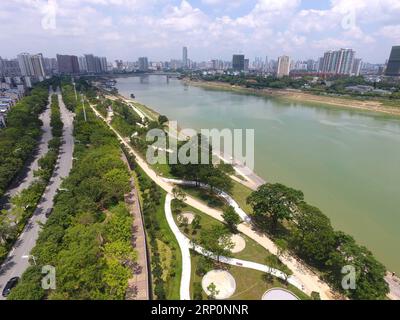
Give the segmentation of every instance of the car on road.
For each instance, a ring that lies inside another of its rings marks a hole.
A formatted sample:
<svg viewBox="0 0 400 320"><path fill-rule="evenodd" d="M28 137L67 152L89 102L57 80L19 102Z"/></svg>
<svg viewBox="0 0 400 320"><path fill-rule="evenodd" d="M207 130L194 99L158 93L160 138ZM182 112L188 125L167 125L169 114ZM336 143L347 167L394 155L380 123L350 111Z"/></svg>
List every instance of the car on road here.
<svg viewBox="0 0 400 320"><path fill-rule="evenodd" d="M18 277L13 277L7 282L2 292L2 296L5 297L7 297L10 293L13 288L18 284L20 278Z"/></svg>
<svg viewBox="0 0 400 320"><path fill-rule="evenodd" d="M53 208L48 208L45 213L46 218L50 218L49 217L51 214L53 210Z"/></svg>

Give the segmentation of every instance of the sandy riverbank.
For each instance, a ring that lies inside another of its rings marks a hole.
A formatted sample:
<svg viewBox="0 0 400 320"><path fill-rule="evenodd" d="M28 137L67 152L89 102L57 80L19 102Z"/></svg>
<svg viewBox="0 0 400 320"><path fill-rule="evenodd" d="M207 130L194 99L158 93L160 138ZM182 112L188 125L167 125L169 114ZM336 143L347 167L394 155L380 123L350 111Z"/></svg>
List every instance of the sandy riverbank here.
<svg viewBox="0 0 400 320"><path fill-rule="evenodd" d="M400 116L400 101L399 104L399 108L382 105L382 102L374 100L365 100L367 101L328 96L322 96L291 89L272 89L268 88L264 89L258 89L246 88L241 86L231 85L228 83L201 81L194 81L185 79L183 80L186 84L210 89L236 91L237 92L270 97L272 96L291 101L295 101L327 105L335 107L339 107L369 111L387 114L391 115Z"/></svg>

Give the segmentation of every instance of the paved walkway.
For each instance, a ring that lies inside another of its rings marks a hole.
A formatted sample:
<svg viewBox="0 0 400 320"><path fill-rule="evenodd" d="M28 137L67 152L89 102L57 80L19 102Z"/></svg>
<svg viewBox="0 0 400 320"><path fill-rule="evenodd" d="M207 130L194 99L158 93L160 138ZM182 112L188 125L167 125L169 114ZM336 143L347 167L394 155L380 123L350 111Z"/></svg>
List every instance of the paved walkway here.
<svg viewBox="0 0 400 320"><path fill-rule="evenodd" d="M182 269L180 291L180 300L190 300L190 290L191 268L190 247L188 239L181 233L178 227L175 223L172 213L171 208L172 195L169 192L166 197L164 210L168 224L175 236L177 240L181 250L182 256Z"/></svg>
<svg viewBox="0 0 400 320"><path fill-rule="evenodd" d="M64 122L63 139L63 143L59 151L59 157L56 164L55 170L51 179L43 194L38 206L4 262L0 269L0 292L10 278L17 276L21 276L26 269L30 266L30 260L28 257L32 249L35 245L41 229L41 224L46 223L47 219L45 213L48 209L53 207L53 200L63 180L69 173L72 167L73 157L72 159L74 145L73 136L73 114L67 110L62 100L61 94L58 91L58 96L62 121ZM1 295L0 300L4 299Z"/></svg>
<svg viewBox="0 0 400 320"><path fill-rule="evenodd" d="M181 300L190 300L190 290L191 268L190 249L191 249L202 255L206 256L212 259L217 260L223 263L240 267L252 269L267 273L286 281L301 290L303 290L302 286L294 276L288 276L280 270L272 268L268 266L250 261L221 256L218 258L213 253L206 250L200 246L193 244L191 240L184 235L176 224L174 220L171 208L171 202L173 198L171 194L167 194L164 208L167 221L170 227L178 241L182 254L182 273L180 291Z"/></svg>
<svg viewBox="0 0 400 320"><path fill-rule="evenodd" d="M230 195L223 191L216 188L215 189L219 196L223 198L228 204L234 208L235 212L239 215L242 220L243 221L248 223L251 222L251 218L241 209L239 205ZM208 185L204 183L197 183L194 181L187 181L179 179L163 178L163 180L170 183L183 185L196 186L196 185L202 188L209 189Z"/></svg>
<svg viewBox="0 0 400 320"><path fill-rule="evenodd" d="M388 272L385 278L386 282L389 284L390 292L388 295L388 297L392 300L400 300L400 278L394 275L394 276L389 272Z"/></svg>
<svg viewBox="0 0 400 320"><path fill-rule="evenodd" d="M336 298L335 295L327 284L323 281L308 267L303 263L295 258L288 255L283 256L280 260L289 267L293 271L294 275L304 287L304 292L310 295L312 291L319 292L321 299L328 300ZM110 129L115 133L118 138L135 157L137 163L149 177L168 193L171 193L174 185L163 180L163 178L157 175L155 171L148 165L146 161L142 159L141 155L132 148L129 143L129 139L125 139L109 124ZM273 254L278 254L278 247L264 234L252 229L252 227L244 223L243 223L238 226L238 230L261 245ZM222 212L218 210L209 207L199 200L188 195L185 202L195 208L206 213L212 217L220 221L223 221ZM106 122L106 120L91 104L90 106L97 116Z"/></svg>
<svg viewBox="0 0 400 320"><path fill-rule="evenodd" d="M133 217L133 221L132 230L133 228L132 242L133 246L137 253L137 264L134 268L133 272L134 272L133 276L128 282L129 292L134 293L128 296L127 295L127 300L150 300L149 279L147 248L147 244L139 199L138 192L133 178L131 178L131 190L125 197L125 201ZM122 157L129 169L129 164L124 154Z"/></svg>

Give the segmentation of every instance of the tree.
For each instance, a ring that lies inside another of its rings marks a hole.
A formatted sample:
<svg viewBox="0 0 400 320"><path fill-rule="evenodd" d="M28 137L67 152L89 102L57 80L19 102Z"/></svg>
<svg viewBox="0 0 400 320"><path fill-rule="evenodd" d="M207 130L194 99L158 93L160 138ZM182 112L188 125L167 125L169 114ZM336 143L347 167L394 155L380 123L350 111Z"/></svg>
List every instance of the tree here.
<svg viewBox="0 0 400 320"><path fill-rule="evenodd" d="M0 213L0 244L5 244L6 242L9 238L13 238L16 234L16 226L12 224L12 222L6 210L1 210Z"/></svg>
<svg viewBox="0 0 400 320"><path fill-rule="evenodd" d="M330 253L334 250L335 241L334 236L334 231L330 223L329 218L324 215L319 209L303 202L298 205L298 210L295 215L296 227L293 232L290 241L290 246L304 259L314 264L323 265L329 258Z"/></svg>
<svg viewBox="0 0 400 320"><path fill-rule="evenodd" d="M184 202L186 199L186 194L180 187L176 186L172 189L172 191L173 197L178 200Z"/></svg>
<svg viewBox="0 0 400 320"><path fill-rule="evenodd" d="M199 241L199 245L202 246L205 251L205 254L212 254L216 259L218 263L221 256L230 257L232 254L231 250L235 246L231 240L231 235L227 229L223 226L219 225L214 225L209 229L205 229L201 231Z"/></svg>
<svg viewBox="0 0 400 320"><path fill-rule="evenodd" d="M257 222L263 226L265 222L263 218L268 218L269 226L271 232L275 233L278 223L283 220L290 220L292 217L292 212L296 210L296 206L301 200L302 202L304 196L302 192L285 186L279 183L275 184L268 183L261 186L247 198L247 203L251 205Z"/></svg>
<svg viewBox="0 0 400 320"><path fill-rule="evenodd" d="M217 289L216 285L212 282L207 288L208 292L209 290L209 294L208 298L211 300L215 300L217 295L218 295L220 291L218 290Z"/></svg>
<svg viewBox="0 0 400 320"><path fill-rule="evenodd" d="M196 215L193 220L191 225L192 227L192 234L196 234L197 232L197 230L201 229L201 217L198 215Z"/></svg>
<svg viewBox="0 0 400 320"><path fill-rule="evenodd" d="M224 211L222 217L229 227L231 231L237 231L237 226L241 221L241 220L240 216L236 213L235 209L231 206L230 206L225 210Z"/></svg>
<svg viewBox="0 0 400 320"><path fill-rule="evenodd" d="M330 255L330 259L325 263L329 268L329 272L328 276L337 288L342 290L351 298L364 300L375 299L379 300L384 299L389 291L389 287L384 278L386 274L386 267L376 260L368 249L362 246L357 245L354 238L342 232L335 232L335 250ZM356 289L343 289L342 282L344 274L342 272L344 266L350 266L354 268L355 272L355 277Z"/></svg>
<svg viewBox="0 0 400 320"><path fill-rule="evenodd" d="M159 124L164 125L167 121L168 123L168 118L164 115L159 115L158 120Z"/></svg>

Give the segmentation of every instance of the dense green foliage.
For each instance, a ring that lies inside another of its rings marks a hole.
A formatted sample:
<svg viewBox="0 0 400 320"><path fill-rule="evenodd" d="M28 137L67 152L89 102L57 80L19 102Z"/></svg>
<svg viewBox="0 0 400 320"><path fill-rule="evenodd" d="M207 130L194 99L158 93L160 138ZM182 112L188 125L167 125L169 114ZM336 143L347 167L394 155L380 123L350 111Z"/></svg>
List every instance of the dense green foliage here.
<svg viewBox="0 0 400 320"><path fill-rule="evenodd" d="M215 166L212 162L212 154L211 146L207 140L207 138L199 134L197 137L197 155L190 155L192 161L187 164L180 163L174 164L170 164L171 174L185 180L194 181L198 184L202 183L207 184L209 188L207 190L211 193L218 192L219 189L227 192L231 191L232 187L233 187L231 179L227 175L225 166ZM178 142L178 154L186 154L196 150L196 143L192 147L193 141L191 142ZM207 149L200 147L204 145L208 146L208 151ZM207 162L202 160L207 159Z"/></svg>
<svg viewBox="0 0 400 320"><path fill-rule="evenodd" d="M241 218L240 217L232 206L228 206L228 208L223 211L222 217L232 232L237 230L237 225L241 222Z"/></svg>
<svg viewBox="0 0 400 320"><path fill-rule="evenodd" d="M60 109L58 101L58 96L54 93L51 98L51 119L50 124L52 128L52 132L53 138L60 137L62 136L63 124L61 117Z"/></svg>
<svg viewBox="0 0 400 320"><path fill-rule="evenodd" d="M141 119L131 107L120 101L112 101L112 107L114 114L113 118L111 123L115 129L119 131L123 136L127 137L131 137L134 132L140 132L144 129L139 125L137 125L142 123Z"/></svg>
<svg viewBox="0 0 400 320"><path fill-rule="evenodd" d="M382 98L390 100L395 100L400 99L400 86L398 82L388 80L372 83L365 80L363 76L340 76L330 75L328 81L323 80L313 81L313 77L307 75L300 77L288 77L278 78L274 76L247 75L243 74L237 75L230 75L226 74L220 75L211 75L193 74L190 79L200 79L205 81L229 83L229 84L253 89L301 89L316 94L344 95L362 98ZM367 92L362 94L346 90L346 87L361 85L373 86L376 89L391 90L392 92L384 96L378 92Z"/></svg>
<svg viewBox="0 0 400 320"><path fill-rule="evenodd" d="M11 182L23 168L25 163L32 155L38 144L38 139L41 134L41 123L39 116L44 110L48 100L48 90L47 92L48 83L46 82L35 87L28 96L19 101L7 114L7 128L0 130L0 196L2 196Z"/></svg>
<svg viewBox="0 0 400 320"><path fill-rule="evenodd" d="M290 88L299 89L307 82L303 79L295 79L288 77L278 78L274 76L269 76L265 77L261 76L247 76L242 74L240 75L210 75L202 76L201 79L207 81L215 81L228 83L232 85L237 85L255 89L270 88L279 89Z"/></svg>
<svg viewBox="0 0 400 320"><path fill-rule="evenodd" d="M384 299L388 291L388 286L384 279L386 268L374 258L371 252L364 247L358 245L352 237L341 232L334 230L328 217L323 214L319 209L304 202L302 192L284 186L280 184L265 184L247 198L252 207L256 225L260 228L270 233L277 241L287 243L289 249L309 264L319 269L324 277L338 290L346 294L351 299ZM356 273L356 289L342 289L342 281L343 277L342 268L348 265L354 266Z"/></svg>
<svg viewBox="0 0 400 320"><path fill-rule="evenodd" d="M34 176L38 178L31 185L15 196L9 201L12 205L10 211L4 210L0 213L0 262L4 259L7 253L18 237L24 228L29 219L35 211L45 189L53 173L57 160L58 153L61 142L60 138L62 131L63 124L61 118L57 97L56 95L53 95L51 105L51 125L54 138L50 140L48 144L49 151L43 157L38 160L38 170L34 172Z"/></svg>
<svg viewBox="0 0 400 320"><path fill-rule="evenodd" d="M74 147L76 160L68 178L63 181L62 190L57 194L53 212L43 229L32 253L36 258L38 266L28 268L19 284L10 295L8 299L124 299L128 281L132 274L132 265L136 256L131 244L131 234L132 218L123 201L124 195L129 189L129 176L126 166L120 158L120 150L116 139L108 128L87 109L88 121L84 122L82 109L77 105L75 121L75 138L81 142ZM56 269L56 290L44 291L40 285L40 270L42 265L53 265Z"/></svg>

